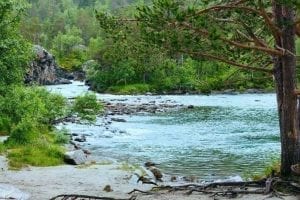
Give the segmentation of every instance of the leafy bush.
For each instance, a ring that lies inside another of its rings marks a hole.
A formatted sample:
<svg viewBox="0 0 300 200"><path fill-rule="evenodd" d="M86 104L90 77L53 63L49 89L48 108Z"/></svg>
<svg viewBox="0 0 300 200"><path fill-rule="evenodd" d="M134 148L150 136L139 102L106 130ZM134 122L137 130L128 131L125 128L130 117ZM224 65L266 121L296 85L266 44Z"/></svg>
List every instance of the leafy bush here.
<svg viewBox="0 0 300 200"><path fill-rule="evenodd" d="M75 100L72 108L73 112L77 113L80 118L84 120L93 121L97 120L96 119L96 115L100 113L103 109L103 105L98 102L95 94L91 93L86 93L85 95L77 97L76 98Z"/></svg>
<svg viewBox="0 0 300 200"><path fill-rule="evenodd" d="M54 139L54 143L59 144L64 144L68 143L70 139L69 132L67 129L63 128L62 130L58 130L54 132L55 136Z"/></svg>
<svg viewBox="0 0 300 200"><path fill-rule="evenodd" d="M143 94L147 92L151 91L151 86L148 84L129 84L131 85L117 86L113 86L108 88L107 91L115 94Z"/></svg>
<svg viewBox="0 0 300 200"><path fill-rule="evenodd" d="M41 134L48 131L48 127L55 118L61 117L65 114L66 110L66 101L63 97L56 94L52 94L44 89L37 87L31 87L13 86L8 88L6 94L0 97L0 131L10 136L9 141L10 143L23 144L32 142L36 138Z"/></svg>

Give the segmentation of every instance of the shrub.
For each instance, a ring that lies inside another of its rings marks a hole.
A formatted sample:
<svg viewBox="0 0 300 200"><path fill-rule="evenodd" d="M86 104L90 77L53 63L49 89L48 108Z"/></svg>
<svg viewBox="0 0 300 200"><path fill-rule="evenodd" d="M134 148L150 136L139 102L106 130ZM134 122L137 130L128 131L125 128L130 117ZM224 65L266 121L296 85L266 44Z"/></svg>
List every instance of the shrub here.
<svg viewBox="0 0 300 200"><path fill-rule="evenodd" d="M66 113L66 101L63 97L56 94L52 94L44 89L37 87L31 87L13 86L8 88L6 94L0 97L0 131L10 136L9 139L9 143L14 144L23 144L30 143L40 135L44 133L48 132L48 127L51 122L55 119L62 116Z"/></svg>
<svg viewBox="0 0 300 200"><path fill-rule="evenodd" d="M69 134L68 130L64 128L62 130L58 130L54 132L55 136L54 137L54 143L59 144L65 144L69 142L70 138L68 134Z"/></svg>
<svg viewBox="0 0 300 200"><path fill-rule="evenodd" d="M80 118L84 120L93 121L97 120L96 119L96 115L103 111L103 105L98 102L95 94L91 93L87 93L82 96L76 97L72 109L73 112L77 113Z"/></svg>
<svg viewBox="0 0 300 200"><path fill-rule="evenodd" d="M117 86L113 86L108 88L107 91L115 94L143 94L147 92L151 91L151 89L150 85L146 84L129 84L131 85Z"/></svg>

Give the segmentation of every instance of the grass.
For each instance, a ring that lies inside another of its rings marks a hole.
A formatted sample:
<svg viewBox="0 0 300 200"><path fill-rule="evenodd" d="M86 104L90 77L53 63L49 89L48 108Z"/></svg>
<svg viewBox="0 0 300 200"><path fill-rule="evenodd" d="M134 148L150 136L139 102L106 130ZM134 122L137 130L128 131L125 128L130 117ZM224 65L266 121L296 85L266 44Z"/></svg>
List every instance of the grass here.
<svg viewBox="0 0 300 200"><path fill-rule="evenodd" d="M7 158L9 159L9 165L11 169L15 169L16 170L29 165L34 166L54 166L58 165L63 164L63 155L64 149L61 147L57 145L46 145L48 146L42 145L25 145L27 146L22 146L11 149L8 150Z"/></svg>
<svg viewBox="0 0 300 200"><path fill-rule="evenodd" d="M2 155L5 151L6 149L3 143L0 142L0 155Z"/></svg>
<svg viewBox="0 0 300 200"><path fill-rule="evenodd" d="M122 163L119 167L118 165L117 169L124 171L132 172L136 170L139 170L141 167L137 165L132 165L126 162Z"/></svg>
<svg viewBox="0 0 300 200"><path fill-rule="evenodd" d="M29 143L19 144L14 142L13 140L2 143L0 143L0 153L5 154L9 160L8 164L9 164L10 169L16 170L20 169L29 165L34 166L56 166L64 163L64 158L63 160L65 148L61 145L69 141L69 137L64 134L64 130L61 131L53 132L46 132L33 140Z"/></svg>
<svg viewBox="0 0 300 200"><path fill-rule="evenodd" d="M148 84L128 84L130 85L116 86L112 86L108 88L106 92L112 93L115 94L123 94L127 95L132 94L143 94L147 92L152 91L152 87Z"/></svg>
<svg viewBox="0 0 300 200"><path fill-rule="evenodd" d="M276 159L272 161L271 164L270 164L265 168L263 173L254 175L251 175L251 179L254 180L260 180L264 178L270 177L272 174L276 176L278 176L280 173L280 160Z"/></svg>

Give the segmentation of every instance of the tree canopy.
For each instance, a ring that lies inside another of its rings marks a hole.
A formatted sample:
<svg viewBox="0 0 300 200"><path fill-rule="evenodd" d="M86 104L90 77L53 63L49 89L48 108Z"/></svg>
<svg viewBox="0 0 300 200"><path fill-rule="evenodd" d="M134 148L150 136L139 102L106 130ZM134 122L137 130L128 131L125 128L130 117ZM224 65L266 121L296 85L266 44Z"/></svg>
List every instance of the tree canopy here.
<svg viewBox="0 0 300 200"><path fill-rule="evenodd" d="M21 18L25 11L27 5L26 1L6 0L8 1L0 1L0 64L0 85L4 85L16 83L22 83L24 77L24 73L27 67L29 45L20 35L19 29L19 25Z"/></svg>

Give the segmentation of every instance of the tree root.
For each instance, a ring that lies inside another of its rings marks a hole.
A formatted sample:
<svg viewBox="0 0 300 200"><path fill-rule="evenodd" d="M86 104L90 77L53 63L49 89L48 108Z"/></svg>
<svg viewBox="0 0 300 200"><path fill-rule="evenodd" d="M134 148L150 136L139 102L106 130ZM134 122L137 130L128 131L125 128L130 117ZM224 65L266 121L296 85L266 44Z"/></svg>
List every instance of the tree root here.
<svg viewBox="0 0 300 200"><path fill-rule="evenodd" d="M270 194L270 197L274 197L281 198L287 194L278 191L278 188L288 188L290 193L291 192L294 194L300 194L300 185L294 182L289 181L285 181L279 178L275 177L273 178L263 179L259 181L237 182L218 182L210 183L205 185L195 184L190 184L175 186L165 185L167 186L158 186L154 187L149 191L144 191L137 189L135 189L128 193L129 195L138 192L145 195L153 195L158 193L156 192L165 191L170 192L183 191L186 195L190 195L194 192L202 193L211 195L211 197L220 196L230 198L234 198L241 194L243 195L252 194L258 194L265 195ZM59 195L49 200L80 200L86 199L93 200L135 200L138 196L132 196L128 199L120 199L108 197L99 197L84 195Z"/></svg>
<svg viewBox="0 0 300 200"><path fill-rule="evenodd" d="M288 186L294 192L298 191L298 195L300 193L300 189L296 183L284 181L277 177L273 178L263 179L258 181L236 182L218 182L210 183L205 185L195 184L190 184L175 186L169 186L171 185L153 187L149 192L142 191L135 189L130 194L134 192L139 192L150 195L160 191L174 192L179 191L186 191L185 195L190 195L195 192L206 194L210 194L211 197L220 196L231 198L235 198L240 194L244 195L251 194L257 194L264 195L271 194L271 196L275 196L278 198L282 198L285 194L276 190L276 186L284 184L284 186Z"/></svg>
<svg viewBox="0 0 300 200"><path fill-rule="evenodd" d="M148 191L144 191L137 189L135 189L130 192L126 194L131 194L137 192L139 192L143 194L150 195L155 194L153 193Z"/></svg>
<svg viewBox="0 0 300 200"><path fill-rule="evenodd" d="M135 200L136 198L136 196L131 196L131 197L127 199L123 199L107 197L101 197L85 195L69 194L62 194L64 195L59 195L50 199L51 200L80 200L78 199L82 200L86 199L91 200Z"/></svg>

